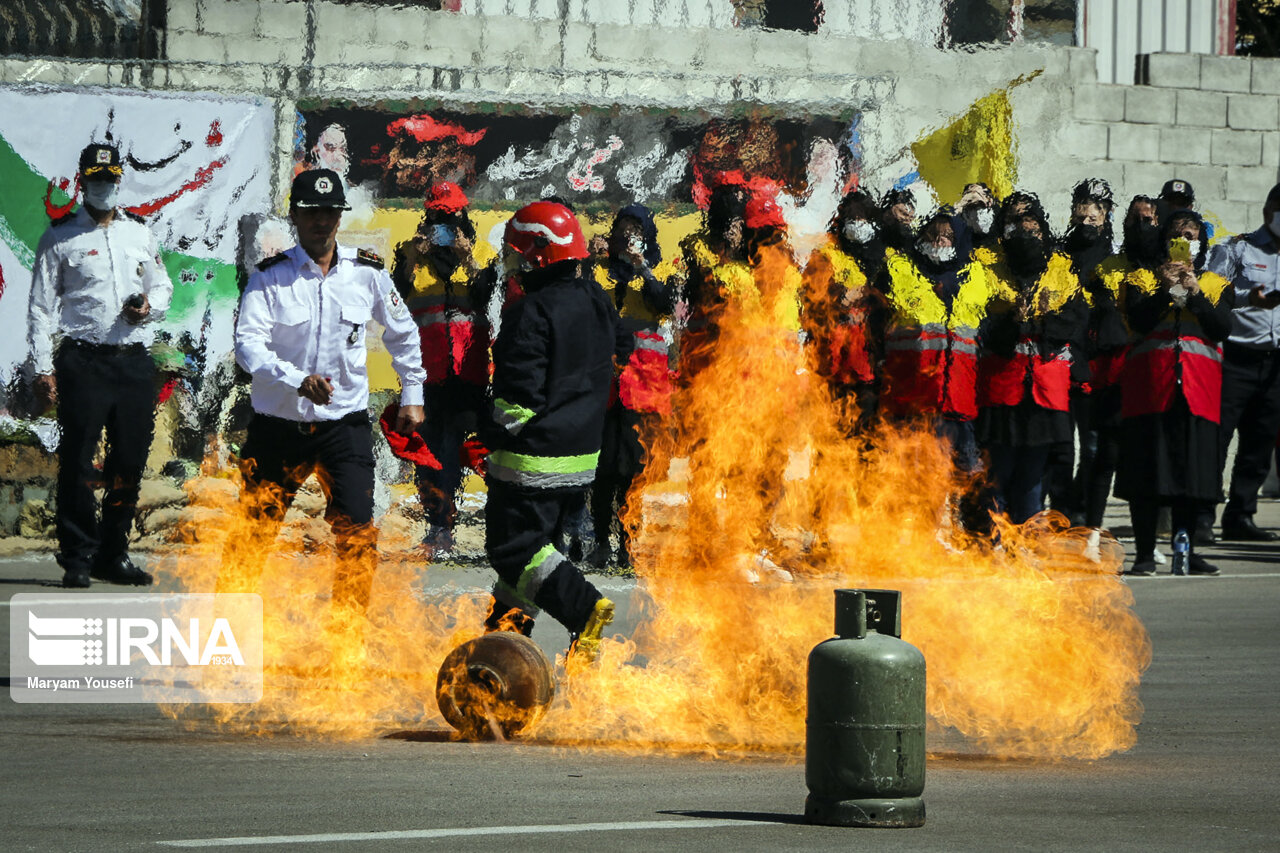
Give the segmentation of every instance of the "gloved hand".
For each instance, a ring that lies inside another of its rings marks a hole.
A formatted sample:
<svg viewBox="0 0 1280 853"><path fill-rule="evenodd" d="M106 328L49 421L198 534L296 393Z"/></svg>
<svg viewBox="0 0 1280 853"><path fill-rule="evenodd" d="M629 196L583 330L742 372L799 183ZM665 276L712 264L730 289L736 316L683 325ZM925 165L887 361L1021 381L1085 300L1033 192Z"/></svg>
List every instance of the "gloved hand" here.
<svg viewBox="0 0 1280 853"><path fill-rule="evenodd" d="M483 478L487 473L487 459L489 451L478 438L473 437L465 441L459 450L459 461L465 466L470 468Z"/></svg>

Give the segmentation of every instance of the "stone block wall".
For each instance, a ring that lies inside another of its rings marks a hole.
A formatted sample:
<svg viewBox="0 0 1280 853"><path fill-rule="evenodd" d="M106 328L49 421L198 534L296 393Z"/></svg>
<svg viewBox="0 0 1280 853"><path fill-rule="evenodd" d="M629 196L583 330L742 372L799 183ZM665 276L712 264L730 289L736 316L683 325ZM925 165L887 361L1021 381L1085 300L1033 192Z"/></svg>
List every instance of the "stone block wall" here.
<svg viewBox="0 0 1280 853"><path fill-rule="evenodd" d="M1098 176L1112 180L1118 198L1155 191L1175 174L1194 183L1201 208L1227 232L1256 227L1262 196L1280 171L1280 60L1153 53L1142 64L1142 86L1099 85L1094 51L1041 45L944 52L905 40L875 42L849 36L709 27L635 27L615 23L427 11L421 7L275 0L172 0L169 7L166 62L82 62L29 59L0 59L0 83L31 82L264 95L277 100L278 191L289 177L294 105L299 99L342 97L365 102L414 96L464 109L471 104L516 103L534 105L607 104L729 112L752 104L783 115L861 110L866 184L879 191L899 176L903 153L912 141L958 116L981 96L1022 78L1011 94L1021 155L1019 184L1042 195L1058 227L1064 222L1070 187L1083 177Z"/></svg>
<svg viewBox="0 0 1280 853"><path fill-rule="evenodd" d="M1261 205L1268 190L1280 180L1280 59L1207 56L1192 54L1151 54L1142 64L1141 86L1079 85L1072 99L1072 119L1062 130L1062 143L1086 162L1096 157L1099 175L1113 181L1122 200L1139 193L1155 195L1166 180L1176 177L1189 181L1195 189L1198 207L1229 232L1252 230L1261 224Z"/></svg>

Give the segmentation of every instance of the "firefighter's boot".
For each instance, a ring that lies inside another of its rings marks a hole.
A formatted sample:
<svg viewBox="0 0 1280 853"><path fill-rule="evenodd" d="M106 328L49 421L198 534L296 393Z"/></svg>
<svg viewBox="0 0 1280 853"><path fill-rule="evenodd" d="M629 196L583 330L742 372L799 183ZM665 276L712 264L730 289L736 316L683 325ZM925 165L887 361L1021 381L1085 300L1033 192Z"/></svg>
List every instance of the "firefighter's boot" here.
<svg viewBox="0 0 1280 853"><path fill-rule="evenodd" d="M615 606L610 599L600 598L595 604L585 626L573 641L570 650L570 659L580 664L588 664L594 661L598 655L604 629L613 621Z"/></svg>

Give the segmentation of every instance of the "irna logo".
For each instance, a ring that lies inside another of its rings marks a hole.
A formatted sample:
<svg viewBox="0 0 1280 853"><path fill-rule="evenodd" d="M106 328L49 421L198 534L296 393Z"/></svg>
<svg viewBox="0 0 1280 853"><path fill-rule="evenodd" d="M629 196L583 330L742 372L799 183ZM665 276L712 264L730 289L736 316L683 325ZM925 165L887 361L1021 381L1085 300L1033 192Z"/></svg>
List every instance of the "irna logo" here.
<svg viewBox="0 0 1280 853"><path fill-rule="evenodd" d="M245 666L245 660L228 618L201 619L195 616L187 619L135 617L41 617L29 611L28 655L32 663L41 666L126 666L144 661L155 666L182 664L190 666L226 665Z"/></svg>

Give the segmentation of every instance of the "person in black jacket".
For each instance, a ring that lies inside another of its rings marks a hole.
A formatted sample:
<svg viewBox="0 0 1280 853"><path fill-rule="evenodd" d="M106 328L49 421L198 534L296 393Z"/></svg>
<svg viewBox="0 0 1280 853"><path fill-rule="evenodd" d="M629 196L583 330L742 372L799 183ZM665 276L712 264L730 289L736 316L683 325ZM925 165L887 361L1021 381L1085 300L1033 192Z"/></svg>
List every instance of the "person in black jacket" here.
<svg viewBox="0 0 1280 853"><path fill-rule="evenodd" d="M1158 235L1163 205L1150 197L1138 195L1132 199L1123 218L1123 241L1120 253L1107 257L1094 268L1088 279L1081 280L1092 297L1088 338L1091 378L1091 397L1089 430L1092 452L1087 465L1084 460L1085 446L1082 441L1081 475L1085 527L1102 528L1113 479L1120 460L1122 391L1120 380L1130 343L1131 333L1124 314L1125 280L1139 268L1153 272L1163 261L1163 253L1152 251L1148 234Z"/></svg>
<svg viewBox="0 0 1280 853"><path fill-rule="evenodd" d="M594 660L603 630L613 617L613 606L554 545L555 532L563 515L581 502L596 473L611 382L618 320L616 310L597 284L582 277L581 261L589 256L578 221L565 206L542 200L520 209L507 224L505 238L508 269L515 267L525 296L505 310L493 351L494 370L490 419L479 435L490 451L487 460L486 553L499 578L486 628L531 633L534 617L543 609L570 631L575 656Z"/></svg>
<svg viewBox="0 0 1280 853"><path fill-rule="evenodd" d="M662 261L653 214L644 205L632 204L619 211L612 224L606 258L594 265L593 276L619 313L617 394L607 409L600 461L590 495L595 544L586 561L600 569L611 559L610 534L624 507L632 482L643 471L644 451L640 434L657 429L663 417L671 415L671 396L674 390L667 341L659 327L675 310L675 287L653 271ZM625 524L619 524L618 566L630 566L629 540Z"/></svg>
<svg viewBox="0 0 1280 853"><path fill-rule="evenodd" d="M1088 329L1082 329L1083 337L1072 345L1070 412L1075 436L1067 441L1056 443L1051 449L1045 486L1050 506L1066 515L1076 527L1084 523L1086 514L1084 489L1091 472L1098 439L1096 432L1091 428L1092 378L1090 367ZM1073 188L1070 226L1059 242L1059 251L1070 258L1073 271L1090 296L1091 311L1097 308L1097 298L1092 294L1096 268L1113 254L1112 214L1114 203L1110 186L1102 179L1086 179ZM1080 447L1079 467L1077 472L1075 453L1076 437Z"/></svg>
<svg viewBox="0 0 1280 853"><path fill-rule="evenodd" d="M1129 325L1139 338L1127 356L1123 376L1121 463L1117 473L1116 494L1130 502L1136 550L1135 558L1126 575L1150 575L1158 569L1154 560L1159 506L1172 507L1172 531L1192 532L1199 516L1210 513L1222 490L1219 457L1222 375L1221 343L1229 336L1235 292L1218 274L1202 271L1208 245L1202 217L1189 210L1171 213L1160 228L1164 259L1153 271L1141 270L1127 278L1124 301ZM1217 575L1219 569L1195 552L1195 541L1190 541L1186 573L1193 575Z"/></svg>
<svg viewBox="0 0 1280 853"><path fill-rule="evenodd" d="M1069 258L1055 251L1046 215L1032 196L1020 194L1021 213L1006 205L1002 243L1003 260L991 270L999 282L980 333L982 351L978 381L980 410L976 426L978 442L989 452L997 508L1007 513L1014 523L1021 524L1042 509L1042 483L1052 444L1071 440L1072 421L1069 412L1071 360L1088 324L1088 306Z"/></svg>

